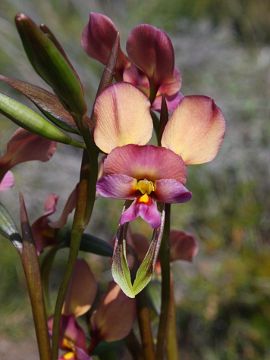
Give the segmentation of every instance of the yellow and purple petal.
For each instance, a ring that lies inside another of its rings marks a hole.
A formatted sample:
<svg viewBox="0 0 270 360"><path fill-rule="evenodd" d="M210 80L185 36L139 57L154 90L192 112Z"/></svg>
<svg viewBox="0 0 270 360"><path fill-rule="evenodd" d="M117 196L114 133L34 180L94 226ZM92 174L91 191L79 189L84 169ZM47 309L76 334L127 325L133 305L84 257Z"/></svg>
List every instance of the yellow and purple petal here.
<svg viewBox="0 0 270 360"><path fill-rule="evenodd" d="M224 138L225 128L225 121L221 111L216 105L212 98L204 96L186 96L180 103L173 113L164 130L161 142L163 146L173 151L177 154L181 156L186 165L195 164L200 164L208 162L214 159Z"/></svg>
<svg viewBox="0 0 270 360"><path fill-rule="evenodd" d="M120 199L134 199L135 197L136 186L137 180L129 176L121 174L114 174L110 175L106 175L100 178L97 183L96 187L97 191L97 194L103 197L106 197Z"/></svg>
<svg viewBox="0 0 270 360"><path fill-rule="evenodd" d="M146 24L142 24L135 27L131 32L128 38L126 47L128 55L132 62L147 75L151 82L157 87L173 75L174 69L174 52L172 42L166 33L156 27Z"/></svg>
<svg viewBox="0 0 270 360"><path fill-rule="evenodd" d="M184 184L186 180L186 167L180 156L169 150L164 148L151 145L140 146L131 144L124 146L115 148L107 157L104 162L104 174L123 174L139 180L144 179L155 181L161 179L174 179Z"/></svg>
<svg viewBox="0 0 270 360"><path fill-rule="evenodd" d="M162 180L158 180L154 183L156 188L153 196L154 196L157 201L167 203L181 203L186 202L190 200L192 196L191 192L180 182L174 179L160 179Z"/></svg>
<svg viewBox="0 0 270 360"><path fill-rule="evenodd" d="M123 212L120 219L120 223L121 225L125 223L133 221L138 217L140 217L148 223L153 228L157 228L160 226L161 222L161 215L157 207L156 201L155 201L149 197L147 203L141 202L140 203L139 199L134 200L132 204L130 205L128 209Z"/></svg>
<svg viewBox="0 0 270 360"><path fill-rule="evenodd" d="M97 99L94 108L95 127L94 134L94 139L97 146L105 153L109 153L116 147L131 144L135 144L144 145L151 139L153 127L152 119L150 113L150 103L143 93L130 84L126 83L117 83L105 89Z"/></svg>

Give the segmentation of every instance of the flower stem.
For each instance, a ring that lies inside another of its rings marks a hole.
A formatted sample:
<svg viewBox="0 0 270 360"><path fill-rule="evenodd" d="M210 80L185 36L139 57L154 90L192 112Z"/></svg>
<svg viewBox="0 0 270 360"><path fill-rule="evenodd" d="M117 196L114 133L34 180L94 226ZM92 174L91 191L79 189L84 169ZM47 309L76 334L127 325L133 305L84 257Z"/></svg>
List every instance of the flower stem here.
<svg viewBox="0 0 270 360"><path fill-rule="evenodd" d="M71 233L70 250L66 269L59 291L56 302L54 317L52 347L52 360L58 360L58 346L60 335L60 329L61 313L67 289L78 254L82 235L90 219L95 200L96 184L98 169L98 153L93 146L92 151L91 158L89 158L88 153L84 151L82 160L80 181L77 188L77 199L75 213Z"/></svg>
<svg viewBox="0 0 270 360"><path fill-rule="evenodd" d="M165 223L162 241L161 243L160 252L161 274L162 278L161 301L161 307L159 323L157 339L156 352L156 360L163 360L164 358L165 346L167 330L167 325L170 307L170 256L169 245L170 223L170 204L165 204Z"/></svg>
<svg viewBox="0 0 270 360"><path fill-rule="evenodd" d="M140 333L141 337L142 347L144 359L150 360L154 360L155 358L154 344L153 339L151 326L150 311L149 307L147 306L146 299L146 295L145 290L138 294L138 295L136 299L137 301L137 316L139 324Z"/></svg>
<svg viewBox="0 0 270 360"><path fill-rule="evenodd" d="M174 289L173 275L171 272L170 291L170 297L169 312L168 316L167 335L167 344L166 342L167 358L169 360L180 360L179 352L178 348L177 339L176 316L175 306Z"/></svg>
<svg viewBox="0 0 270 360"><path fill-rule="evenodd" d="M23 267L25 274L28 291L31 303L32 310L40 358L42 360L51 360L51 353L45 308L41 283L40 268L35 245L33 239L23 198L20 194L21 214L21 224L23 239L23 247L21 257Z"/></svg>

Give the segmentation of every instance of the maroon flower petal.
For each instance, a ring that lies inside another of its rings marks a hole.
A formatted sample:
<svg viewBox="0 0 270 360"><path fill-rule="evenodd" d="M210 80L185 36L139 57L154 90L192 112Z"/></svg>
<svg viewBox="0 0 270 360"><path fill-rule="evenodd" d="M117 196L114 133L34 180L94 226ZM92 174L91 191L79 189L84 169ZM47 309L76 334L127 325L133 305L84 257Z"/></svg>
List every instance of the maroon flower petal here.
<svg viewBox="0 0 270 360"><path fill-rule="evenodd" d="M130 222L134 220L138 217L140 217L148 223L149 223L152 228L156 228L160 226L161 222L161 219L160 212L158 211L156 202L149 198L149 203L141 203L136 199L130 206L127 210L123 212L120 219L120 223L121 225L127 222Z"/></svg>
<svg viewBox="0 0 270 360"><path fill-rule="evenodd" d="M150 96L150 84L148 79L146 75L133 64L130 65L130 66L126 68L123 74L123 81L130 83L140 90L148 97Z"/></svg>
<svg viewBox="0 0 270 360"><path fill-rule="evenodd" d="M190 261L190 263L197 254L199 249L197 240L196 240L194 236L183 231L179 231L173 230L170 233L169 244L170 242L170 260L172 261L181 260Z"/></svg>
<svg viewBox="0 0 270 360"><path fill-rule="evenodd" d="M111 19L104 15L99 13L92 12L89 16L89 21L83 31L81 41L82 46L89 56L97 60L106 65L109 59L118 31ZM119 50L118 57L116 66L116 70L121 73L129 61L120 48Z"/></svg>
<svg viewBox="0 0 270 360"><path fill-rule="evenodd" d="M44 162L49 160L56 151L56 142L54 142L34 134L33 134L26 130L20 128L14 133L12 137L9 141L7 145L7 149L5 154L0 158L0 168L2 168L6 171L18 164L24 162L35 160L43 161Z"/></svg>
<svg viewBox="0 0 270 360"><path fill-rule="evenodd" d="M66 316L62 314L60 324L60 342L59 347L64 350L70 350L74 351L75 346L81 349L86 350L86 336L84 331L78 323L73 315ZM48 326L49 334L52 335L53 323L53 317L48 318Z"/></svg>
<svg viewBox="0 0 270 360"><path fill-rule="evenodd" d="M44 210L45 210L44 214L35 221L32 226L32 231L38 255L43 251L45 247L55 244L56 238L56 234L55 229L52 229L49 225L49 216L53 214L56 210L56 206L59 198L57 195L52 193L47 198L44 205Z"/></svg>
<svg viewBox="0 0 270 360"><path fill-rule="evenodd" d="M98 181L96 186L97 192L100 196L119 199L134 199L135 195L134 194L136 190L136 185L137 181L132 177L120 174L110 175L101 177Z"/></svg>
<svg viewBox="0 0 270 360"><path fill-rule="evenodd" d="M64 306L63 304L62 314L67 315L73 315L76 317L82 316L84 314L90 309L93 303L96 296L97 290L97 283L93 274L87 262L83 259L77 259L73 271L65 299Z"/></svg>
<svg viewBox="0 0 270 360"><path fill-rule="evenodd" d="M173 152L167 149L160 147L149 145L142 146L129 144L125 146L115 148L107 157L104 162L104 174L124 174L133 178L140 179L156 180L161 179L174 179L183 183L186 181L186 168L180 156L177 155Z"/></svg>
<svg viewBox="0 0 270 360"><path fill-rule="evenodd" d="M111 283L108 290L106 294L101 301L98 307L96 312L92 315L91 319L91 323L93 331L93 339L96 335L99 340L101 339L109 342L114 341L122 339L127 336L131 329L135 320L136 312L136 304L135 299L130 298L125 295L117 284Z"/></svg>
<svg viewBox="0 0 270 360"><path fill-rule="evenodd" d="M127 52L130 59L146 74L156 87L160 85L174 74L174 50L170 39L166 33L155 27L147 24L142 24L134 28L129 35L127 42Z"/></svg>
<svg viewBox="0 0 270 360"><path fill-rule="evenodd" d="M181 87L182 81L181 73L180 73L179 69L175 68L172 76L165 78L167 79L163 81L158 90L157 95L158 96L162 95L171 96L176 95L179 91Z"/></svg>
<svg viewBox="0 0 270 360"><path fill-rule="evenodd" d="M154 195L157 200L158 201L166 203L181 203L190 200L192 195L184 185L178 181L174 179L160 179L162 180L158 180L155 182L156 188L154 194Z"/></svg>

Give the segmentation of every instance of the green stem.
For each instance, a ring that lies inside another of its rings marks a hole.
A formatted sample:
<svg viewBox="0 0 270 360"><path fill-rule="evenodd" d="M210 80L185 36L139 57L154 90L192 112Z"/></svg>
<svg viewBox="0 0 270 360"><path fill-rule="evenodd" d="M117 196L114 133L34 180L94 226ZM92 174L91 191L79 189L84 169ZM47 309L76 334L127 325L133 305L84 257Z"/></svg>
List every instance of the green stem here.
<svg viewBox="0 0 270 360"><path fill-rule="evenodd" d="M23 267L25 274L29 296L30 298L36 334L40 359L43 360L51 360L51 353L47 323L47 320L43 296L41 280L39 263L35 245L33 239L23 198L21 194L20 198L21 208L21 225L23 237L23 247L21 257Z"/></svg>
<svg viewBox="0 0 270 360"><path fill-rule="evenodd" d="M61 313L67 289L78 254L82 235L90 219L95 200L96 184L98 169L98 153L93 145L90 159L88 155L88 152L84 151L82 160L80 181L77 190L77 199L75 213L71 233L70 250L66 269L59 291L56 302L54 317L52 347L53 355L51 360L58 360L58 346L60 335L60 329Z"/></svg>
<svg viewBox="0 0 270 360"><path fill-rule="evenodd" d="M163 360L164 358L165 347L167 328L170 300L170 252L169 245L170 223L170 204L165 204L165 224L164 229L163 236L160 249L160 254L161 274L162 278L161 301L161 307L159 323L157 339L156 352L156 360Z"/></svg>
<svg viewBox="0 0 270 360"><path fill-rule="evenodd" d="M180 358L177 341L177 337L176 318L175 302L174 293L174 288L173 275L171 272L170 290L171 288L170 295L170 299L168 319L167 336L167 342L166 346L167 354L167 359L170 360L180 360Z"/></svg>
<svg viewBox="0 0 270 360"><path fill-rule="evenodd" d="M136 299L137 301L137 315L139 326L141 338L143 353L144 359L147 360L155 360L155 353L154 344L151 326L150 311L149 307L147 306L146 299L146 295L145 290L138 294L138 295Z"/></svg>

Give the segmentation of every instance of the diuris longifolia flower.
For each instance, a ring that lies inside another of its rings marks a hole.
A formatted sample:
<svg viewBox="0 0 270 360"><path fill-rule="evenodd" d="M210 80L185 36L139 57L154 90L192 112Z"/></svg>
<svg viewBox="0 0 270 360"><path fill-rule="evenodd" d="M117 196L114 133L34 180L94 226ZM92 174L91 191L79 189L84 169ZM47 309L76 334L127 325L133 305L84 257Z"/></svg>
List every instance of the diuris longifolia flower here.
<svg viewBox="0 0 270 360"><path fill-rule="evenodd" d="M154 228L160 226L160 215L155 202L168 203L180 203L191 199L191 193L185 188L186 176L186 165L203 163L211 161L216 155L223 139L225 128L225 123L222 113L211 98L203 96L188 96L183 99L172 114L164 129L161 141L162 147L146 145L152 135L153 126L150 111L150 101L137 89L128 83L118 83L105 89L97 99L94 111L95 122L94 139L98 147L108 155L104 162L103 175L97 182L97 191L101 196L122 199L133 200L131 206L121 214L120 224L131 221L140 216L144 219Z"/></svg>
<svg viewBox="0 0 270 360"><path fill-rule="evenodd" d="M128 38L126 47L128 58L120 48L118 54L115 71L115 75L117 80L131 83L141 90L151 101L151 105L152 109L161 110L161 99L163 94L166 98L168 109L172 111L183 97L179 92L181 85L181 78L180 71L175 67L174 50L171 40L165 32L149 24L140 24L131 31ZM115 41L118 31L113 22L105 15L98 13L90 13L89 21L84 29L81 42L84 49L88 55L106 65Z"/></svg>

